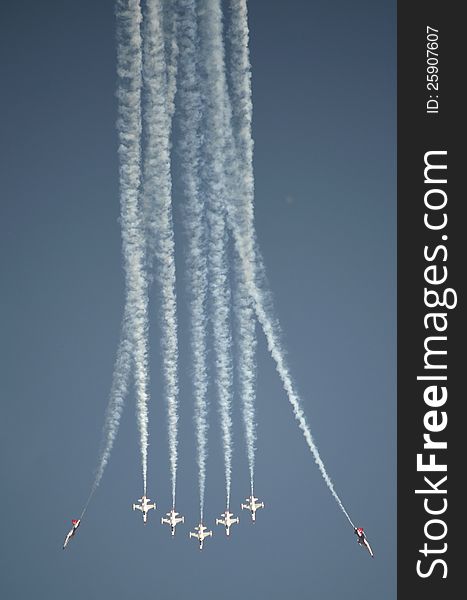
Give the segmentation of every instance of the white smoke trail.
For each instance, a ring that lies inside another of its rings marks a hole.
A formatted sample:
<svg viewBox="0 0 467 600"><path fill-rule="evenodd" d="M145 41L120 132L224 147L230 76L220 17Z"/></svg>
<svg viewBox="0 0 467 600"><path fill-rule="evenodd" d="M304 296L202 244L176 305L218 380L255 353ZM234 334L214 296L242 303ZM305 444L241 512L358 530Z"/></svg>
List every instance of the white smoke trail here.
<svg viewBox="0 0 467 600"><path fill-rule="evenodd" d="M195 411L194 416L197 446L197 455L200 510L200 520L203 521L206 474L208 420L207 390L208 386L207 370L206 327L207 323L206 310L207 286L208 277L207 270L205 207L204 197L201 191L200 169L202 105L198 83L198 58L199 50L195 0L180 0L180 14L178 32L180 58L179 65L179 84L180 106L179 121L181 133L180 140L182 175L186 200L184 219L187 247L187 283L191 324L191 347L193 358L193 390Z"/></svg>
<svg viewBox="0 0 467 600"><path fill-rule="evenodd" d="M244 282L241 261L236 255L235 259L236 285L234 297L234 311L236 319L238 347L238 380L242 403L242 410L250 478L251 495L254 495L254 481L256 430L255 407L255 391L256 365L255 356L257 343L255 326L256 322L247 287Z"/></svg>
<svg viewBox="0 0 467 600"><path fill-rule="evenodd" d="M200 22L202 46L201 55L206 76L204 82L204 96L206 109L204 153L205 157L204 172L206 179L206 196L209 231L208 251L209 255L209 280L211 301L213 314L212 323L213 339L216 356L216 383L223 443L226 489L226 507L230 506L232 455L232 429L231 408L232 386L232 369L230 319L230 295L227 250L227 233L225 219L225 195L227 191L225 171L224 100L223 91L226 85L225 76L221 6L216 0L203 0L200 4Z"/></svg>
<svg viewBox="0 0 467 600"><path fill-rule="evenodd" d="M253 175L248 168L253 158L253 142L251 134L252 108L248 43L248 30L244 31L243 24L246 18L246 2L232 2L230 8L230 15L227 34L229 42L229 72L232 103L226 93L226 106L225 111L227 139L228 164L233 166L230 177L231 185L231 192L229 196L236 204L241 203L244 211L252 208L252 204L244 203L244 197L253 197L254 184ZM242 274L241 258L235 253L235 262L237 285L237 296L234 303L237 319L239 346L239 356L240 384L246 445L250 476L251 493L253 496L256 434L255 399L255 381L256 369L255 354L256 348L255 317L251 299ZM253 214L246 213L246 218L253 219Z"/></svg>
<svg viewBox="0 0 467 600"><path fill-rule="evenodd" d="M277 320L268 315L264 308L261 292L249 277L246 278L249 283L250 291L253 298L258 319L262 327L267 340L268 348L276 364L276 369L280 377L297 421L317 465L327 485L339 506L353 527L353 523L334 487L333 483L328 474L325 467L313 438L301 405L301 401L294 388L288 367L285 361L284 353L281 347L280 338L280 328Z"/></svg>
<svg viewBox="0 0 467 600"><path fill-rule="evenodd" d="M317 465L327 485L339 506L353 527L353 523L337 493L325 467L313 438L302 408L300 399L294 388L280 340L280 327L278 322L267 309L268 301L267 294L259 287L258 282L262 265L258 263L258 257L255 253L255 242L253 216L254 182L253 171L253 143L251 130L252 118L251 85L251 72L248 49L249 36L246 0L231 0L231 26L230 30L232 58L231 66L232 104L234 108L234 121L236 125L238 154L241 166L241 180L244 202L241 206L236 208L229 204L235 244L242 261L246 285L254 304L256 314L265 334L269 351L276 364L276 369L280 377L297 421Z"/></svg>
<svg viewBox="0 0 467 600"><path fill-rule="evenodd" d="M145 331L144 322L144 310L140 311L140 303L135 302L136 282L145 281L144 277L131 275L127 267L136 265L142 270L141 232L137 233L139 217L133 217L138 212L135 208L135 197L139 192L139 167L141 119L136 112L134 122L128 118L131 108L138 105L141 57L141 43L139 39L139 26L141 16L138 2L129 2L127 7L125 2L119 1L116 7L118 52L118 75L121 81L117 91L119 102L119 114L118 127L120 142L120 183L121 187L123 252L125 260L126 288L126 299L119 343L113 372L111 389L105 415L98 461L92 486L80 517L82 519L93 496L99 485L111 454L118 431L126 397L128 393L131 367L135 360L145 354L144 345L141 349L141 331ZM144 419L144 411L140 410L140 397L138 396L137 414ZM147 447L147 433L141 441L142 457L144 447ZM147 368L146 375L139 383L137 392L144 388L144 380L147 376ZM125 208L126 220L123 220L124 204L131 198L130 206ZM143 459L143 486L146 487ZM136 257L131 255L132 249L136 247ZM124 90L125 82L128 78L128 90ZM135 314L137 318L137 327L134 331ZM147 395L142 394L142 399L147 401ZM144 373L144 367L138 371ZM123 189L126 195L124 199Z"/></svg>
<svg viewBox="0 0 467 600"><path fill-rule="evenodd" d="M108 462L118 431L126 397L128 393L131 366L132 362L132 351L128 334L128 323L125 310L125 315L122 323L120 339L114 366L112 381L108 404L106 409L98 461L95 473L95 477L87 500L80 517L80 520L85 513L91 499L99 485Z"/></svg>
<svg viewBox="0 0 467 600"><path fill-rule="evenodd" d="M175 111L175 98L177 87L178 55L179 55L178 40L178 0L165 0L162 5L164 26L165 47L167 76L167 99L166 104L169 118L172 119Z"/></svg>
<svg viewBox="0 0 467 600"><path fill-rule="evenodd" d="M174 102L172 97L168 102L168 80L165 56L161 0L147 0L143 33L143 74L144 84L143 121L145 136L144 176L143 193L148 241L149 261L155 260L156 272L161 291L161 305L160 314L162 354L168 424L169 456L171 475L173 507L175 502L178 455L178 355L176 299L176 280L174 238L172 215L172 192L170 146L171 120L169 104Z"/></svg>
<svg viewBox="0 0 467 600"><path fill-rule="evenodd" d="M133 356L137 419L140 436L140 446L144 493L146 496L147 480L148 412L148 357L147 344L148 322L148 284L145 272L145 239L141 221L139 198L141 179L141 122L142 50L140 27L142 18L139 0L117 0L116 10L117 26L118 121L120 197L123 259L126 281L126 305L128 312L128 330Z"/></svg>

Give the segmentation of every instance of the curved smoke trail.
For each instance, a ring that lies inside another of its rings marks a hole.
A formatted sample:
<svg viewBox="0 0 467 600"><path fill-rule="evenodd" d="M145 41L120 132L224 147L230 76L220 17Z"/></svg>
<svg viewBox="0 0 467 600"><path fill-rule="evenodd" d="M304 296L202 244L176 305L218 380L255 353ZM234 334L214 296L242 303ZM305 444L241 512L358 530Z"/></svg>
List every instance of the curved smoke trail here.
<svg viewBox="0 0 467 600"><path fill-rule="evenodd" d="M108 462L118 431L126 397L127 397L128 391L132 358L132 352L128 334L128 324L127 319L124 315L121 331L120 339L113 372L111 389L105 415L98 461L93 484L87 500L80 517L82 519L91 499L99 485Z"/></svg>
<svg viewBox="0 0 467 600"><path fill-rule="evenodd" d="M142 18L139 0L117 0L116 10L117 28L118 119L117 124L119 143L119 167L122 243L122 249L126 283L126 304L128 312L128 331L133 354L137 420L140 436L140 446L144 494L146 495L147 481L148 413L148 355L147 344L148 322L148 285L145 269L145 238L141 220L139 201L141 178L141 123L142 49L140 27Z"/></svg>
<svg viewBox="0 0 467 600"><path fill-rule="evenodd" d="M128 328L128 319L124 318L121 329L121 334L115 362L108 405L106 409L99 462L96 471L96 475L93 487L94 490L98 487L109 459L118 430L126 396L128 392L130 376L132 348L129 341Z"/></svg>
<svg viewBox="0 0 467 600"><path fill-rule="evenodd" d="M176 482L178 458L178 352L176 298L176 280L174 238L172 215L172 192L170 146L171 125L170 106L174 98L168 99L168 79L165 55L161 0L148 0L143 27L143 75L144 85L143 120L145 139L143 198L145 210L147 239L150 263L155 259L156 272L161 291L161 307L160 312L161 340L168 424L169 454L172 488L172 502L175 507Z"/></svg>
<svg viewBox="0 0 467 600"><path fill-rule="evenodd" d="M281 345L280 325L267 308L268 303L267 295L258 284L258 273L262 268L255 253L255 241L253 215L254 183L252 158L253 154L253 143L251 130L252 116L251 87L251 71L248 50L249 32L248 28L246 0L231 0L231 26L230 31L232 56L231 71L232 93L232 103L235 111L238 151L241 162L241 184L244 191L244 203L237 209L228 203L232 218L228 221L232 223L235 245L242 261L246 286L253 301L256 314L265 334L269 351L276 364L276 369L280 377L296 419L322 476L336 501L352 526L353 523L336 491L325 467L313 438L301 405L301 401L294 387Z"/></svg>
<svg viewBox="0 0 467 600"><path fill-rule="evenodd" d="M208 386L206 348L206 305L208 278L207 272L205 207L204 198L200 188L201 121L202 105L198 83L198 68L197 58L199 50L195 0L180 0L179 37L179 76L180 116L179 120L181 133L180 143L182 175L186 199L184 214L187 248L187 282L191 323L191 347L193 358L193 388L195 412L194 416L197 446L197 459L199 479L200 520L203 521L206 474L208 416L207 390Z"/></svg>
<svg viewBox="0 0 467 600"><path fill-rule="evenodd" d="M117 52L119 84L117 92L119 100L119 118L117 123L120 143L119 147L122 225L122 249L124 257L126 281L126 294L124 314L112 379L112 383L105 415L98 461L92 486L80 518L84 515L91 499L99 485L108 462L118 431L126 397L128 393L131 366L137 357L140 362L143 355L143 363L139 370L140 377L137 392L141 393L147 386L147 366L145 371L144 364L147 363L144 338L146 329L144 299L142 303L136 300L136 295L144 288L142 234L138 216L137 197L139 192L140 176L139 172L140 152L141 118L138 114L139 106L141 59L141 42L139 38L139 24L142 18L138 2L127 2L119 1L116 8L117 26ZM144 410L141 410L141 401L147 402L147 394L142 393L138 398L138 416L144 420ZM147 429L142 422L139 430L146 431L146 435L141 436L141 451L147 448ZM146 479L143 459L143 482L144 488ZM133 119L129 118L134 107L137 107Z"/></svg>
<svg viewBox="0 0 467 600"><path fill-rule="evenodd" d="M232 458L232 421L231 417L232 371L230 320L230 295L227 253L227 233L225 219L225 195L227 191L225 172L224 102L223 91L225 84L224 52L222 34L222 14L219 2L211 0L203 0L200 4L200 22L202 45L201 54L206 75L204 83L204 95L206 107L205 136L204 152L205 156L204 172L206 179L206 196L209 231L208 250L211 300L213 315L212 323L213 341L216 354L216 384L223 442L226 488L226 506L230 506Z"/></svg>

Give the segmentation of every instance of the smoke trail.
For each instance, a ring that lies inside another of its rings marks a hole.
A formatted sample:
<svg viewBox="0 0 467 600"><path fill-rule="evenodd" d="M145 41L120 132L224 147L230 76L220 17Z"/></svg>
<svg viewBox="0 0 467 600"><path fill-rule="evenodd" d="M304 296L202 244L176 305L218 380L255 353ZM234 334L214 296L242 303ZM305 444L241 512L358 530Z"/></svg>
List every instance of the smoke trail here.
<svg viewBox="0 0 467 600"><path fill-rule="evenodd" d="M259 290L252 280L248 277L248 284L253 298L258 319L262 327L267 340L268 348L276 364L276 369L280 377L297 421L317 465L327 485L339 506L353 527L353 523L335 489L333 483L328 474L313 438L301 405L301 401L294 388L288 367L285 360L284 353L281 347L280 338L280 329L278 321L269 315L264 308L261 290Z"/></svg>
<svg viewBox="0 0 467 600"><path fill-rule="evenodd" d="M245 197L253 197L254 183L253 174L249 172L248 165L252 164L253 152L253 142L251 134L252 108L248 44L248 30L244 31L243 24L246 18L246 2L231 2L227 34L229 43L229 69L232 103L225 94L225 110L228 163L233 171L230 175L231 189L228 197L237 205L241 202L244 212L253 206L244 202ZM240 384L246 445L250 476L251 492L253 496L256 433L255 410L255 380L256 370L255 353L256 349L255 318L251 299L241 271L241 258L236 252L235 263L237 286L237 296L234 303L238 326ZM246 213L244 217L253 220L253 214Z"/></svg>
<svg viewBox="0 0 467 600"><path fill-rule="evenodd" d="M175 98L177 86L178 57L179 53L178 42L178 17L177 10L178 0L164 0L162 7L163 13L164 31L167 77L167 99L166 104L169 118L172 119L175 111Z"/></svg>
<svg viewBox="0 0 467 600"><path fill-rule="evenodd" d="M165 57L161 0L148 0L144 21L143 70L144 86L143 120L146 142L144 164L143 200L145 208L149 257L150 263L155 257L157 278L161 289L161 305L160 314L163 369L167 407L170 470L171 474L173 507L175 505L176 483L178 456L178 353L176 300L176 279L174 249L174 235L172 217L172 193L170 147L171 119L169 112L174 98L168 99L168 78Z"/></svg>
<svg viewBox="0 0 467 600"><path fill-rule="evenodd" d="M280 377L297 421L317 465L327 485L339 506L353 527L352 522L330 479L313 438L302 408L300 399L294 388L281 344L280 327L277 320L268 309L268 295L258 286L258 280L262 280L260 272L263 268L255 254L255 242L253 216L254 183L253 172L253 143L251 131L252 115L251 88L251 72L248 49L249 32L248 27L246 0L231 0L232 17L230 30L232 58L231 66L232 102L236 123L238 154L241 167L241 180L244 202L240 207L235 208L230 204L228 209L232 218L228 220L232 224L235 244L242 261L246 286L253 301L256 314L265 334L269 351L276 364L276 369Z"/></svg>
<svg viewBox="0 0 467 600"><path fill-rule="evenodd" d="M80 518L81 519L86 511L91 499L99 485L110 456L118 431L126 397L128 392L132 354L128 333L128 323L125 310L125 315L122 324L119 344L115 361L108 404L106 410L97 466L95 472L95 477L89 495L82 512Z"/></svg>
<svg viewBox="0 0 467 600"><path fill-rule="evenodd" d="M139 0L117 0L116 10L117 22L117 31L118 117L117 126L119 141L119 166L122 244L123 259L126 281L126 305L128 312L128 331L134 360L137 421L140 434L140 446L144 494L146 494L147 482L148 412L148 362L147 341L148 319L148 283L144 268L145 264L145 240L141 222L140 208L138 200L141 180L140 166L141 160L141 83L142 55L140 26L142 18Z"/></svg>
<svg viewBox="0 0 467 600"><path fill-rule="evenodd" d="M179 121L181 133L180 144L182 175L186 199L183 215L187 246L187 283L191 324L191 347L193 358L193 388L195 412L194 416L197 445L197 459L199 478L200 520L203 521L206 473L208 419L207 389L206 324L207 270L205 208L204 197L200 189L201 183L200 179L201 127L202 104L198 84L198 76L199 66L197 60L199 52L195 0L180 0L180 13L178 34L180 56L179 69L180 116Z"/></svg>
<svg viewBox="0 0 467 600"><path fill-rule="evenodd" d="M211 0L203 0L200 4L200 26L202 30L202 58L206 76L204 82L204 95L206 107L206 133L204 149L205 158L204 171L206 179L206 195L209 232L208 248L211 301L213 314L212 325L214 347L216 354L216 384L219 406L224 454L226 489L226 506L230 506L232 455L232 421L231 417L232 371L230 320L230 293L227 262L227 234L225 220L225 195L227 191L225 172L224 102L223 91L225 84L224 52L222 36L222 15L219 2Z"/></svg>
<svg viewBox="0 0 467 600"><path fill-rule="evenodd" d="M239 386L242 402L242 410L250 478L251 495L253 496L254 480L256 429L255 412L255 389L256 367L255 355L257 343L255 327L255 317L246 285L243 279L241 260L236 255L235 260L236 288L234 298L234 311L237 325Z"/></svg>
<svg viewBox="0 0 467 600"><path fill-rule="evenodd" d="M116 356L108 405L106 409L99 461L93 486L93 489L97 488L102 478L104 470L108 462L118 430L126 396L128 392L131 362L131 349L127 330L128 324L125 319L122 325L121 336Z"/></svg>

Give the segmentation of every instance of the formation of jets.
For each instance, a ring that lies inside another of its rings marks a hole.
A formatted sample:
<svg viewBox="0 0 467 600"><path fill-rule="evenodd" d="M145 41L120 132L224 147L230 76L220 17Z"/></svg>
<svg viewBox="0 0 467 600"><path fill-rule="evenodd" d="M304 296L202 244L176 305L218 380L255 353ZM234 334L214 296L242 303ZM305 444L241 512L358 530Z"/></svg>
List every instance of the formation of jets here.
<svg viewBox="0 0 467 600"><path fill-rule="evenodd" d="M133 510L141 510L144 524L147 524L147 519L148 513L150 509L156 509L156 503L150 504L150 499L144 495L137 501L141 504L132 504Z"/></svg>
<svg viewBox="0 0 467 600"><path fill-rule="evenodd" d="M204 541L207 537L212 537L213 533L201 521L189 534L190 539L194 537L199 541L199 549L202 550ZM225 527L226 535L230 537L230 527L234 524L239 524L239 518L234 516L227 507L226 511L219 516L221 517L216 519L216 525L222 525ZM161 520L161 524L166 524L170 526L171 530L171 535L174 536L176 526L180 523L184 523L184 517L175 511L175 506ZM139 510L142 512L143 522L147 524L147 518L149 510L156 509L156 504L149 501L151 500L144 495L138 500L139 504L133 504L133 510ZM241 508L250 511L253 523L256 519L256 511L261 508L264 508L264 503L259 501L252 494L245 502L241 504ZM375 557L362 527L355 527L354 532L357 536L357 541L360 546L366 548L371 557ZM75 535L80 523L80 519L73 519L71 529L64 540L63 549L65 549L70 541Z"/></svg>
<svg viewBox="0 0 467 600"><path fill-rule="evenodd" d="M156 509L156 504L151 502L150 498L144 495L138 499L138 503L133 503L132 509L141 511L144 524L147 523L148 514L151 509ZM180 515L173 507L170 511L166 513L166 516L161 518L161 524L165 524L170 526L172 536L175 536L175 529L178 524L185 522L184 516ZM201 522L193 530L189 532L189 537L198 539L200 551L202 550L204 541L207 537L212 537L213 533ZM225 526L226 535L230 537L230 527L234 524L239 524L239 518L234 516L227 507L226 511L220 515L220 518L216 519L216 524ZM259 503L257 498L252 496L246 499L248 506L241 504L242 508L248 508L251 512L253 521L255 521L255 513L258 508L264 508L264 503ZM73 519L72 522L73 527L67 535L62 548L65 549L70 539L75 535L76 531L80 524L80 519Z"/></svg>

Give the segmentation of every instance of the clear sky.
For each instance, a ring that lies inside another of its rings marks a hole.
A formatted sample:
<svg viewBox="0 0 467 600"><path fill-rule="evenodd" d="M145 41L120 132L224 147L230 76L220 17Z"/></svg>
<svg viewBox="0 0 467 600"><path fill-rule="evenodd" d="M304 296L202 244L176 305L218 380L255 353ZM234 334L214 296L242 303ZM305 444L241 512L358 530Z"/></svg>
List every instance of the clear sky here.
<svg viewBox="0 0 467 600"><path fill-rule="evenodd" d="M0 10L1 197L0 201L1 355L0 453L2 536L0 555L0 596L9 600L158 598L251 599L393 599L396 594L396 21L395 1L253 0L249 1L253 82L257 232L284 337L289 363L316 441L335 486L354 522L365 527L375 553L374 561L358 547L353 532L324 483L294 419L261 333L259 337L257 396L258 427L256 493L266 504L254 527L243 510L229 540L214 523L225 502L223 462L215 397L211 399L205 518L216 534L201 554L186 532L197 522L198 506L186 299L183 283L183 246L180 184L175 180L175 219L179 283L180 355L180 452L178 508L186 517L174 540L159 521L171 502L164 398L161 393L156 294L151 303L151 382L149 492L159 505L145 529L131 507L142 491L133 392L129 397L112 458L76 537L65 553L60 549L71 519L80 513L92 482L119 334L124 295L120 237L116 121L115 25L113 1L4 2ZM235 513L250 490L240 412L235 404L232 504Z"/></svg>

